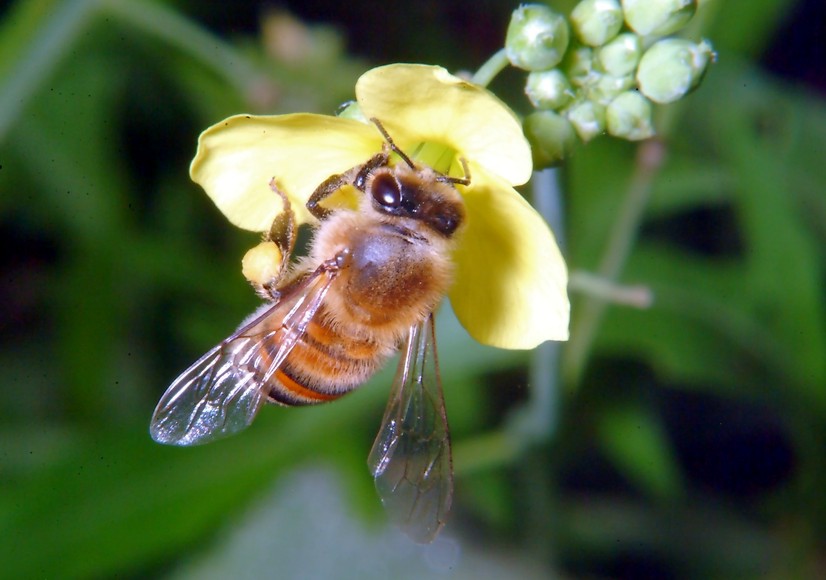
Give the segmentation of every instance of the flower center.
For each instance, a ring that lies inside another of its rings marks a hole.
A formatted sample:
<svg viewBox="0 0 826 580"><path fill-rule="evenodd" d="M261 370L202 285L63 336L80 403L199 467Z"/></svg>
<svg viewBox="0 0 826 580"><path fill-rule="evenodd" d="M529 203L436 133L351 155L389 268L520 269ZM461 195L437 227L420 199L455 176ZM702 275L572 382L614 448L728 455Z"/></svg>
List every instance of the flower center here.
<svg viewBox="0 0 826 580"><path fill-rule="evenodd" d="M412 151L408 152L412 160L418 163L424 164L445 175L450 175L451 170L461 166L457 161L457 154L456 150L449 146L441 143L433 142L423 142L412 148Z"/></svg>

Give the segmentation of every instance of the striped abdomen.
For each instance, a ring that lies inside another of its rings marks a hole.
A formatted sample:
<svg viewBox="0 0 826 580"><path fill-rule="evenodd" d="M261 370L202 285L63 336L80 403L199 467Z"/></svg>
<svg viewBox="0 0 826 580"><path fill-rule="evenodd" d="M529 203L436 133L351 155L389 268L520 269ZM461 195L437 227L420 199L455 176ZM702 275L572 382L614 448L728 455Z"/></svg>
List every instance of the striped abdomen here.
<svg viewBox="0 0 826 580"><path fill-rule="evenodd" d="M333 329L323 305L307 328L305 336L298 342L285 361L269 381L269 402L288 406L317 404L334 400L361 385L371 377L395 350L368 339L341 335L341 329Z"/></svg>

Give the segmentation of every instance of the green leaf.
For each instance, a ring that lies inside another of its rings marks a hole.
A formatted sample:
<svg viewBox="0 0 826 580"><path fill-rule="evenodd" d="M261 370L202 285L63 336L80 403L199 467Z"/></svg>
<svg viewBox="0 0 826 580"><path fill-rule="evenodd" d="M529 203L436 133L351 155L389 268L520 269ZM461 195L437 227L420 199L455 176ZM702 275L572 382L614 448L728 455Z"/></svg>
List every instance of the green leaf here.
<svg viewBox="0 0 826 580"><path fill-rule="evenodd" d="M786 22L800 2L793 0L756 0L744 3L730 2L706 2L706 6L712 17L712 25L704 34L714 39L716 47L720 54L747 54L755 58L759 57L773 39L775 34ZM703 8L699 14L703 15Z"/></svg>
<svg viewBox="0 0 826 580"><path fill-rule="evenodd" d="M632 352L653 366L663 380L714 387L742 385L746 387L755 377L768 373L775 377L784 377L790 370L790 353L787 346L773 334L765 321L752 311L742 287L745 266L733 260L715 262L656 243L641 244L632 258L626 271L626 281L647 284L653 289L654 303L650 309L643 310L615 307L609 311L599 342L600 347L613 352Z"/></svg>
<svg viewBox="0 0 826 580"><path fill-rule="evenodd" d="M683 486L680 470L665 432L655 415L638 404L614 405L602 410L597 419L597 433L602 449L620 471L630 480L658 499L674 498L682 492Z"/></svg>
<svg viewBox="0 0 826 580"><path fill-rule="evenodd" d="M826 381L826 314L823 301L826 290L822 273L822 246L811 228L807 227L807 217L800 209L794 192L788 189L794 174L793 161L802 150L796 141L788 142L777 136L784 119L784 109L753 100L753 93L744 94L740 84L735 81L728 86L729 98L713 111L717 128L717 147L737 181L736 191L741 229L748 245L744 284L754 310L760 312L780 341L790 345L790 379L822 412L826 412L826 391L821 387Z"/></svg>

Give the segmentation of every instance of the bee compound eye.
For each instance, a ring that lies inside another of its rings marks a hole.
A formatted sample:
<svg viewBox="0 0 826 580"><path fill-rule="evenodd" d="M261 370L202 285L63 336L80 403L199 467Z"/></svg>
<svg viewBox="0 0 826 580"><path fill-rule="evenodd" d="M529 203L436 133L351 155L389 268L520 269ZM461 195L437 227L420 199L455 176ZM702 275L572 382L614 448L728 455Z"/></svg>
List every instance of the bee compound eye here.
<svg viewBox="0 0 826 580"><path fill-rule="evenodd" d="M376 176L372 183L371 191L373 199L382 207L389 208L396 208L400 206L402 201L402 196L401 191L397 182L393 176L386 174Z"/></svg>
<svg viewBox="0 0 826 580"><path fill-rule="evenodd" d="M451 217L445 216L440 221L440 226L442 231L447 234L453 233L457 227L457 223L455 219Z"/></svg>
<svg viewBox="0 0 826 580"><path fill-rule="evenodd" d="M458 227L459 223L458 219L454 216L450 215L438 215L431 221L431 225L439 232L446 236L452 235Z"/></svg>

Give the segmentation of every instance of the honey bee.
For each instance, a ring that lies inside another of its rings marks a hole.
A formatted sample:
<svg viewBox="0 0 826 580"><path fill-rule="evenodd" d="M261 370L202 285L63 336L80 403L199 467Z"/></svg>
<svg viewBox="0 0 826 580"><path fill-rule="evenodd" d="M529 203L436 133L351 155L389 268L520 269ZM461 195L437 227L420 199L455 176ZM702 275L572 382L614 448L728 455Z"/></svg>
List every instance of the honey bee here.
<svg viewBox="0 0 826 580"><path fill-rule="evenodd" d="M400 348L401 355L385 415L368 460L379 494L391 518L419 543L433 540L445 522L451 505L453 484L449 431L438 367L433 313L449 288L453 270L451 255L465 217L464 204L456 186L470 184L467 164L463 162L464 178L451 177L416 163L396 146L379 121L371 120L386 140L382 151L363 164L325 180L308 199L307 208L319 220L306 257L289 264L296 237L295 219L286 195L271 181L270 188L283 199L284 209L264 239L275 243L283 256L280 273L271 280L256 284L256 291L269 300L235 331L181 374L162 396L152 418L150 432L156 442L175 445L195 445L219 439L249 426L265 402L292 407L333 401L363 384ZM328 209L320 203L345 186L353 186L360 197L358 209Z"/></svg>

